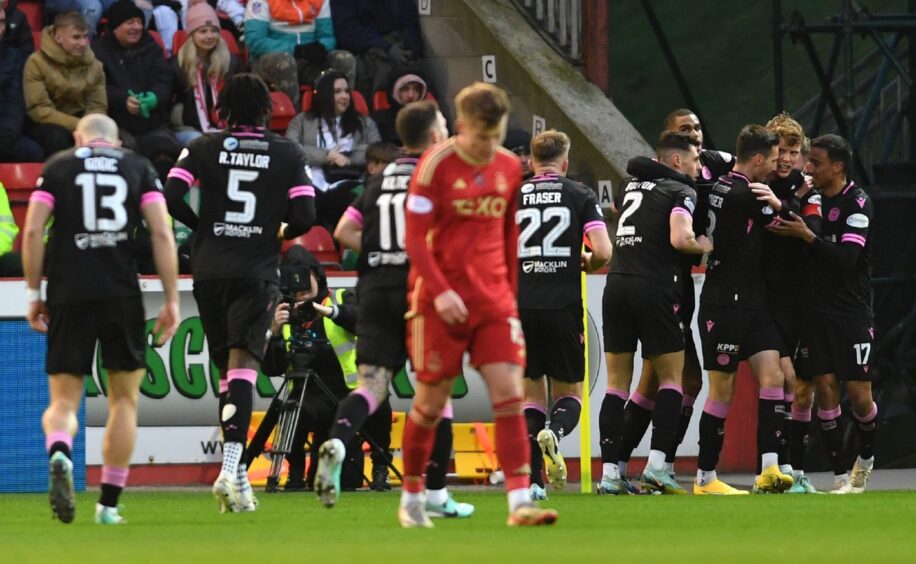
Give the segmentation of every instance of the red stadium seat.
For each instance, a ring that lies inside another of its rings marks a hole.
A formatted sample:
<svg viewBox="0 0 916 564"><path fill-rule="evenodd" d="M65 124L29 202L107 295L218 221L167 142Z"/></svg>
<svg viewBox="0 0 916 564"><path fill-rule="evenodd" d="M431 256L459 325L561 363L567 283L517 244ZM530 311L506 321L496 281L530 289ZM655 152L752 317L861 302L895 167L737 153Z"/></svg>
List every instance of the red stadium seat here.
<svg viewBox="0 0 916 564"><path fill-rule="evenodd" d="M380 111L390 109L391 105L386 90L377 90L373 95L373 109L376 111ZM437 103L436 98L428 91L424 99Z"/></svg>
<svg viewBox="0 0 916 564"><path fill-rule="evenodd" d="M157 44L162 49L164 58L168 60L169 54L167 50L166 50L164 42L161 36L158 31L152 30L147 30L150 35Z"/></svg>
<svg viewBox="0 0 916 564"><path fill-rule="evenodd" d="M284 92L270 92L273 104L273 108L270 120L269 128L274 131L281 132L285 132L290 121L297 113L290 98Z"/></svg>
<svg viewBox="0 0 916 564"><path fill-rule="evenodd" d="M325 269L341 270L340 259L340 255L335 246L334 241L331 235L324 227L315 225L308 232L293 239L284 242L282 248L284 253L293 245L298 244L309 250L319 261Z"/></svg>
<svg viewBox="0 0 916 564"><path fill-rule="evenodd" d="M33 31L32 33L33 39L33 43L35 51L39 51L41 46L42 36L42 31Z"/></svg>
<svg viewBox="0 0 916 564"><path fill-rule="evenodd" d="M43 2L19 2L16 7L20 11L25 15L30 27L33 32L37 31L40 32L44 28L43 21Z"/></svg>
<svg viewBox="0 0 916 564"><path fill-rule="evenodd" d="M29 198L41 173L43 163L0 163L0 181L4 186L9 200L12 213L16 222L20 229L24 227ZM18 251L21 246L21 232L14 243L14 250Z"/></svg>
<svg viewBox="0 0 916 564"><path fill-rule="evenodd" d="M369 116L369 111L368 106L364 97L360 92L356 90L352 90L351 93L352 103L358 113L364 116Z"/></svg>
<svg viewBox="0 0 916 564"><path fill-rule="evenodd" d="M177 30L173 36L172 45L172 54L177 55L181 47L187 39L187 35L186 31L182 30Z"/></svg>
<svg viewBox="0 0 916 564"><path fill-rule="evenodd" d="M302 112L307 112L311 107L314 94L314 89L310 86L300 86L300 94L301 100L300 107Z"/></svg>

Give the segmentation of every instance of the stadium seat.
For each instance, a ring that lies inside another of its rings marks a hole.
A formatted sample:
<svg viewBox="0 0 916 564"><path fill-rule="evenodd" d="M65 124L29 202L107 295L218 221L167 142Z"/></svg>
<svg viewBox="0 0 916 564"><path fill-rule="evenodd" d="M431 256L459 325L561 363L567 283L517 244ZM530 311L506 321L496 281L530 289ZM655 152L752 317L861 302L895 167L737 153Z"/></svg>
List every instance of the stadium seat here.
<svg viewBox="0 0 916 564"><path fill-rule="evenodd" d="M35 51L39 51L41 46L42 35L42 31L32 31L33 40L33 44Z"/></svg>
<svg viewBox="0 0 916 564"><path fill-rule="evenodd" d="M360 92L356 90L352 90L351 93L352 103L358 113L364 116L369 116L369 111L368 106L364 96Z"/></svg>
<svg viewBox="0 0 916 564"><path fill-rule="evenodd" d="M390 109L391 105L386 90L376 90L373 95L373 107L374 111L381 111ZM436 98L428 91L424 99L437 103Z"/></svg>
<svg viewBox="0 0 916 564"><path fill-rule="evenodd" d="M173 34L172 45L172 54L177 55L181 47L187 39L187 34L185 30L178 30Z"/></svg>
<svg viewBox="0 0 916 564"><path fill-rule="evenodd" d="M282 248L284 252L293 245L298 244L309 250L319 261L326 270L341 270L340 261L340 255L335 245L331 234L322 226L316 225L304 234L291 240L284 241Z"/></svg>
<svg viewBox="0 0 916 564"><path fill-rule="evenodd" d="M274 131L282 133L286 130L290 121L297 113L290 98L284 92L270 92L273 105L269 128Z"/></svg>
<svg viewBox="0 0 916 564"><path fill-rule="evenodd" d="M314 94L314 89L310 86L306 85L300 87L300 99L301 97L300 107L302 112L307 112L311 107L312 101Z"/></svg>
<svg viewBox="0 0 916 564"><path fill-rule="evenodd" d="M25 219L29 198L41 173L43 163L0 163L0 180L3 184L7 194L12 212L17 225L21 228L25 226ZM14 250L18 251L21 246L21 231L14 244Z"/></svg>
<svg viewBox="0 0 916 564"><path fill-rule="evenodd" d="M29 26L33 33L37 31L40 33L44 26L43 21L44 16L43 9L43 2L19 2L15 7L26 16Z"/></svg>
<svg viewBox="0 0 916 564"><path fill-rule="evenodd" d="M166 48L163 40L161 36L158 31L152 30L148 30L148 32L155 42L159 45L163 52L163 56L165 59L169 59L169 54Z"/></svg>

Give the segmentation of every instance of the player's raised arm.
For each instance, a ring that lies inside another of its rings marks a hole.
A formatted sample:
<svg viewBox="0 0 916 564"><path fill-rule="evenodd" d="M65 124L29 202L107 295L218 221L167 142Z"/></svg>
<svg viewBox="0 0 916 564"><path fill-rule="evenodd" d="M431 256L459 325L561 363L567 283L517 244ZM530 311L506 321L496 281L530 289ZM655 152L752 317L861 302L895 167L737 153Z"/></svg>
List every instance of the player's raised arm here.
<svg viewBox="0 0 916 564"><path fill-rule="evenodd" d="M180 320L177 281L178 270L176 245L169 221L165 197L159 189L161 185L153 170L149 168L147 181L151 188L142 194L140 204L141 210L150 232L154 260L158 274L163 285L165 300L153 330L157 345L161 345L175 334Z"/></svg>
<svg viewBox="0 0 916 564"><path fill-rule="evenodd" d="M55 199L53 195L44 184L43 177L39 181L39 187L32 193L27 211L25 226L23 231L22 252L23 269L26 280L26 286L28 305L27 319L32 329L43 333L47 331L47 314L40 296L41 279L45 253L44 232L45 226L54 209Z"/></svg>
<svg viewBox="0 0 916 564"><path fill-rule="evenodd" d="M315 197L315 190L308 172L308 166L305 154L301 147L297 146L296 149L299 156L292 182L288 192L289 207L286 220L287 224L283 234L285 239L292 239L308 231L314 224L316 220Z"/></svg>
<svg viewBox="0 0 916 564"><path fill-rule="evenodd" d="M164 194L167 204L169 213L176 219L193 230L197 229L199 218L185 200L185 196L196 179L196 166L191 151L193 144L184 149L175 165L170 171L165 185Z"/></svg>

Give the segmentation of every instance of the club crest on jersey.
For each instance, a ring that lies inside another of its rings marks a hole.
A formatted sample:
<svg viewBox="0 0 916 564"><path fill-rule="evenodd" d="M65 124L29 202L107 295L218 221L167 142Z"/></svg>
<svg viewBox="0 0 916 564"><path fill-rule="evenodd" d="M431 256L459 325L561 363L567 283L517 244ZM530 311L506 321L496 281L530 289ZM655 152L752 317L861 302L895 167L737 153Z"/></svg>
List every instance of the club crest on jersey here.
<svg viewBox="0 0 916 564"><path fill-rule="evenodd" d="M836 221L839 217L840 213L840 209L838 208L833 208L829 210L828 215L828 220L832 222L832 221Z"/></svg>
<svg viewBox="0 0 916 564"><path fill-rule="evenodd" d="M501 194L505 193L508 189L508 184L506 179L502 172L496 172L496 188L497 192Z"/></svg>
<svg viewBox="0 0 916 564"><path fill-rule="evenodd" d="M223 147L228 151L233 151L237 149L239 145L238 139L231 137L227 137L223 142Z"/></svg>

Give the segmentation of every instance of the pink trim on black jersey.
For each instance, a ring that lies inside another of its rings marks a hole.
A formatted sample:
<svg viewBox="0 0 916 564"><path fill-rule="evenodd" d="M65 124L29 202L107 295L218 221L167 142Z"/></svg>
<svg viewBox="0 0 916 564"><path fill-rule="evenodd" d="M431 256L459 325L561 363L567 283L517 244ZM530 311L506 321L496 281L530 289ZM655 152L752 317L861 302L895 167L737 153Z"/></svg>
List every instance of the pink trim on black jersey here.
<svg viewBox="0 0 916 564"><path fill-rule="evenodd" d="M692 220L692 215L689 211L684 208L680 207L674 207L671 211L669 217L675 215L683 215L691 218Z"/></svg>
<svg viewBox="0 0 916 564"><path fill-rule="evenodd" d="M843 188L842 194L845 194L855 186L853 181L850 180L847 185Z"/></svg>
<svg viewBox="0 0 916 564"><path fill-rule="evenodd" d="M140 205L141 209L150 204L159 202L164 203L166 202L164 195L160 192L157 191L153 192L147 192L142 195L140 199Z"/></svg>
<svg viewBox="0 0 916 564"><path fill-rule="evenodd" d="M46 205L52 210L55 208L55 197L47 191L41 190L35 190L31 195L29 199L30 202L40 202Z"/></svg>
<svg viewBox="0 0 916 564"><path fill-rule="evenodd" d="M356 208L350 205L344 212L343 216L358 224L361 229L364 223L363 214Z"/></svg>
<svg viewBox="0 0 916 564"><path fill-rule="evenodd" d="M596 220L585 223L583 229L583 234L587 234L592 231L598 229L606 228L604 221Z"/></svg>
<svg viewBox="0 0 916 564"><path fill-rule="evenodd" d="M533 176L528 181L534 181L547 180L559 178L559 175L555 173L544 173Z"/></svg>
<svg viewBox="0 0 916 564"><path fill-rule="evenodd" d="M288 199L294 199L300 197L315 197L315 190L313 186L307 185L298 185L300 186L295 186L289 189L288 194Z"/></svg>
<svg viewBox="0 0 916 564"><path fill-rule="evenodd" d="M728 173L729 176L733 176L742 178L743 179L749 184L751 183L750 178L745 175L739 172L733 170Z"/></svg>
<svg viewBox="0 0 916 564"><path fill-rule="evenodd" d="M192 173L182 168L177 167L173 167L169 172L167 178L176 178L184 181L190 186L194 184L195 178Z"/></svg>
<svg viewBox="0 0 916 564"><path fill-rule="evenodd" d="M864 247L866 243L866 239L862 236L857 234L851 233L844 233L841 238L841 242L850 242Z"/></svg>

